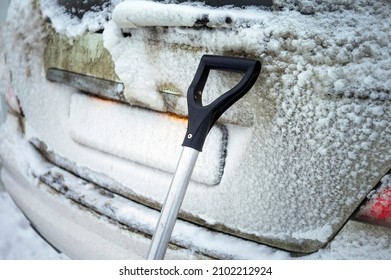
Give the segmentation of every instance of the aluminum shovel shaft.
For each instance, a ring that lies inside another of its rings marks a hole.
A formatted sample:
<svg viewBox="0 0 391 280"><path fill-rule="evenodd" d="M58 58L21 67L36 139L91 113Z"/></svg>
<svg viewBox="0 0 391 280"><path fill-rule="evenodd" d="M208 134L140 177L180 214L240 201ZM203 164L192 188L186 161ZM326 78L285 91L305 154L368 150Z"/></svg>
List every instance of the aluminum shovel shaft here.
<svg viewBox="0 0 391 280"><path fill-rule="evenodd" d="M196 162L198 157L199 151L188 147L183 147L183 149L173 178L158 222L156 228L149 251L147 258L149 260L162 260L164 258L176 220L188 186Z"/></svg>

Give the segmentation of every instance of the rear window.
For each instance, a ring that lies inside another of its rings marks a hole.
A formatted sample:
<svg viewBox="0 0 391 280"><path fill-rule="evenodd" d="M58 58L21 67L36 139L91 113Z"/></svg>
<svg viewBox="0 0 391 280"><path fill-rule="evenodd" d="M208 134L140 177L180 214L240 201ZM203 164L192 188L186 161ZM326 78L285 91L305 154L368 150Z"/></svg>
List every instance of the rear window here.
<svg viewBox="0 0 391 280"><path fill-rule="evenodd" d="M121 1L101 0L57 0L57 3L65 8L67 12L77 17L82 18L85 13L89 11L100 11L109 6L116 4ZM188 2L193 2L204 3L211 6L222 6L231 5L239 7L252 5L270 7L272 6L272 0L212 0L196 1L182 0L172 1L160 0L159 2L181 3Z"/></svg>
<svg viewBox="0 0 391 280"><path fill-rule="evenodd" d="M60 6L64 7L67 12L71 14L80 18L82 18L85 13L89 11L95 11L93 12L101 11L106 7L110 5L112 1L108 0L57 0L57 2Z"/></svg>

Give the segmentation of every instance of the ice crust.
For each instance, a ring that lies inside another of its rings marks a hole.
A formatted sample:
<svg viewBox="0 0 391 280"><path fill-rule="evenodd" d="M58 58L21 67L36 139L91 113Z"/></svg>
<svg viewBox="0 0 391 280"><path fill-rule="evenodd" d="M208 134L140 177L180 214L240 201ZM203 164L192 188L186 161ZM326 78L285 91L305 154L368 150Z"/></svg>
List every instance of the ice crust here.
<svg viewBox="0 0 391 280"><path fill-rule="evenodd" d="M224 174L220 185L211 188L191 183L182 208L210 226L223 226L242 236L258 240L278 239L290 249L314 240L321 247L344 222L391 165L391 101L390 97L391 67L391 23L389 2L345 1L352 9L343 9L339 3L331 10L313 5L315 13L305 16L300 8L291 9L309 1L291 1L279 11L266 11L254 8L236 10L230 28L207 29L173 28L142 28L131 31L132 37L125 37L112 20L107 24L103 36L105 47L111 52L118 76L125 83L127 99L136 104L144 104L161 111L171 111L186 115L185 99L181 97L169 104L156 89L160 85L170 83L184 93L191 81L200 58L203 53L238 55L245 53L262 60L263 68L257 85L242 101L230 109L225 119L231 120L250 115L245 123L246 128L227 124L229 138ZM14 89L18 94L26 119L26 139L38 138L62 156L99 173L107 174L139 196L156 201L162 201L170 181L170 174L151 169L79 146L70 138L68 116L73 90L64 86L52 84L46 81L42 61L45 35L41 20L32 14L26 15L30 2L14 1L11 5L7 29L3 35L10 38L5 45L7 65L12 72ZM205 97L212 99L221 93L220 85L232 86L229 75L217 75ZM27 33L25 25L9 20L16 16L29 19Z"/></svg>

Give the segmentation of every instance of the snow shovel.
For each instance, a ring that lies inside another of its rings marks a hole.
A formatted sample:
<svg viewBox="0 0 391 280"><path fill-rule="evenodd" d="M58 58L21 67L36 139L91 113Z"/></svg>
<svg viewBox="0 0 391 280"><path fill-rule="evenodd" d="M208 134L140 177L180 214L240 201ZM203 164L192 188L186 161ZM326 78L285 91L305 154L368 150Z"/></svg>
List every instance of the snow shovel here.
<svg viewBox="0 0 391 280"><path fill-rule="evenodd" d="M155 230L147 258L150 260L163 260L165 255L172 232L194 168L198 155L201 151L207 135L214 124L223 113L250 90L258 78L261 68L260 62L256 60L238 58L222 56L204 55L201 60L193 80L188 90L187 96L188 110L188 125L186 135L182 145L183 149L173 178ZM209 74L212 69L222 71L237 72L244 73L242 80L233 88L222 95L206 106L202 106L202 93L206 83Z"/></svg>

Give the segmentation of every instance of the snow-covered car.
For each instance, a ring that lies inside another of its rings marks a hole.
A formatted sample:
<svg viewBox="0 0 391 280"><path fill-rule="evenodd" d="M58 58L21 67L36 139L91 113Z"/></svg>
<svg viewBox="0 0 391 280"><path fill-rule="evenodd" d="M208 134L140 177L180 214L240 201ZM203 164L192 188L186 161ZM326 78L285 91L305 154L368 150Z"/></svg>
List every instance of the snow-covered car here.
<svg viewBox="0 0 391 280"><path fill-rule="evenodd" d="M6 190L38 231L54 246L72 258L144 258L178 159L187 121L186 93L202 56L207 54L256 59L263 63L259 79L249 93L229 109L212 129L197 163L171 239L166 258L183 259L243 259L304 257L309 258L391 258L391 163L391 5L389 1L344 0L322 1L289 0L178 1L124 1L12 0L1 36L3 79L7 85L3 92L8 108L1 129L1 178ZM241 74L212 70L202 96L206 104L234 86L241 79Z"/></svg>

